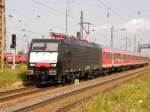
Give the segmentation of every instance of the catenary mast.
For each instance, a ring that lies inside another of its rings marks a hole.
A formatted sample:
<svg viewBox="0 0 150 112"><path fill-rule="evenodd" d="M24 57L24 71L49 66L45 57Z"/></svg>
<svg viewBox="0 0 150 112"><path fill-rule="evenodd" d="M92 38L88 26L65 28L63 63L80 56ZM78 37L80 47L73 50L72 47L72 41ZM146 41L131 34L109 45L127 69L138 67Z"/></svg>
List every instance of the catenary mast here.
<svg viewBox="0 0 150 112"><path fill-rule="evenodd" d="M5 25L5 0L0 0L0 71L3 71L4 69L4 59L5 45L6 34Z"/></svg>

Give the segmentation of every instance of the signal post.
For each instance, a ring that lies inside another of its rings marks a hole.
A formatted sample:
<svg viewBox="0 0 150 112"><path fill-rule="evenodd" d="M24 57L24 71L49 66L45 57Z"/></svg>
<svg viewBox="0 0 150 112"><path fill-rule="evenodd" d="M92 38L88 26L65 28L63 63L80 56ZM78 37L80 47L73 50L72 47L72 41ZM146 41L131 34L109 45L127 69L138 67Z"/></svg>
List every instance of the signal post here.
<svg viewBox="0 0 150 112"><path fill-rule="evenodd" d="M12 34L12 43L10 47L13 49L13 64L12 68L15 69L16 67L15 61L16 49L16 34Z"/></svg>

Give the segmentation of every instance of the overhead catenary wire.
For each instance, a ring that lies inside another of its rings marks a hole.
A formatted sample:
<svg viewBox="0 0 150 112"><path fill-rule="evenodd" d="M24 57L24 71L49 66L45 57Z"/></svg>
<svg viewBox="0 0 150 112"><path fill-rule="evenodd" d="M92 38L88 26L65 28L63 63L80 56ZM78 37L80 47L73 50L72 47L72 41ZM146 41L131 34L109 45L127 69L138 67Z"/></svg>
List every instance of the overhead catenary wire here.
<svg viewBox="0 0 150 112"><path fill-rule="evenodd" d="M65 13L67 9L68 11L68 12L67 16L72 20L75 21L79 21L79 18L73 17L71 14L71 1L69 0L65 1L67 2L66 5L67 3L66 9L66 10L65 10L63 11L61 11L57 9L45 4L45 3L40 2L36 0L32 0L33 2L34 3L43 7L47 8L52 11L62 16L66 17L66 14Z"/></svg>
<svg viewBox="0 0 150 112"><path fill-rule="evenodd" d="M31 28L31 25L28 23L32 21L31 20L30 18L26 18L26 16L34 17L33 19L35 20L35 19L39 21L40 19L40 23L41 23L48 26L52 26L53 25L48 23L50 22L45 22L47 21L43 18L44 17L40 15L42 14L38 14L37 16L37 14L34 16L33 16L34 14L26 12L19 12L17 9L17 11L13 9L11 9L9 7L8 12L9 10L12 12L8 14L8 18L9 18L15 21L17 23L15 25L23 23L24 27L22 27L27 29L28 27L28 29ZM61 28L59 25L59 29L63 29L65 28ZM21 22L19 22L20 19ZM36 17L39 16L41 17Z"/></svg>
<svg viewBox="0 0 150 112"><path fill-rule="evenodd" d="M36 31L33 29L32 28L29 22L31 22L31 19L25 17L28 16L35 17L32 19L37 19L39 21L40 19L40 22L43 22L41 23L49 26L53 26L52 25L48 25L45 21L45 19L39 14L38 14L40 17L41 18L37 17L37 15L36 13L35 16L30 16L35 14L31 14L33 13L24 12L20 12L17 10L12 9L8 8L7 9L9 12L8 16L7 14L7 19L11 19L13 23L14 21L15 23L13 27L15 27L20 29L20 31L23 29L29 29L30 33L33 32L35 33L33 34L38 33L40 32ZM22 23L23 25L24 26L21 25ZM58 29L63 29L61 28L60 28ZM8 23L7 25L9 25ZM12 28L14 29L16 28Z"/></svg>
<svg viewBox="0 0 150 112"><path fill-rule="evenodd" d="M13 19L17 24L18 22L18 25L22 23L25 24L29 25L30 24L26 24L28 23L21 19L18 19L14 16L13 15ZM25 26L21 27L22 26L15 26L17 27L16 29L13 25L13 29L16 30L20 31L18 30L22 31L22 29L28 29L30 28L25 28ZM40 34L39 33L31 30L25 30L28 32L36 34ZM21 21L21 23L18 21L19 20ZM16 24L15 23L15 25L16 25ZM21 28L18 28L19 27Z"/></svg>
<svg viewBox="0 0 150 112"><path fill-rule="evenodd" d="M33 2L37 4L47 8L53 11L62 15L66 14L65 13L50 6L38 1L34 0L32 0Z"/></svg>
<svg viewBox="0 0 150 112"><path fill-rule="evenodd" d="M110 7L101 0L97 0L100 5L104 5L102 6L104 7L109 11L110 11L120 18L123 22L124 21L127 19L125 18L117 12L117 11ZM110 18L110 13L109 16Z"/></svg>
<svg viewBox="0 0 150 112"><path fill-rule="evenodd" d="M32 0L34 3L46 8L50 9L50 10L62 15L63 16L65 16L65 10L63 11L61 11L57 9L43 3L35 0ZM77 22L78 18L74 17L72 17L70 13L70 17L72 20L76 20ZM70 10L70 1L67 1L67 5L68 4L67 6Z"/></svg>

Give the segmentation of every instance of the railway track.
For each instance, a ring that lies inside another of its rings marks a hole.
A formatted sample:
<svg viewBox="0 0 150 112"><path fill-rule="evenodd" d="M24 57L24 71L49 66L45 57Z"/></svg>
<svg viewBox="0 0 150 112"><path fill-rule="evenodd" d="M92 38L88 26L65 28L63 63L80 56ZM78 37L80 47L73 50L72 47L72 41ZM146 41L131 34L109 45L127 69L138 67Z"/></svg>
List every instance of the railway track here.
<svg viewBox="0 0 150 112"><path fill-rule="evenodd" d="M31 87L27 87L19 89L13 90L2 92L0 94L0 102L8 101L11 100L22 97L33 94L35 94L45 91L49 90L54 88L54 87L40 88L35 87L33 86L29 86Z"/></svg>
<svg viewBox="0 0 150 112"><path fill-rule="evenodd" d="M104 92L109 90L115 87L119 84L135 78L140 76L141 74L146 72L150 72L150 68L148 66L147 68L143 68L138 70L133 70L133 72L127 72L121 74L123 75L114 75L99 79L91 80L91 82L86 84L73 86L72 88L64 90L64 91L49 95L50 96L44 96L40 99L35 100L31 102L27 102L19 104L13 107L7 108L6 111L9 112L16 111L14 112L27 111L34 112L42 110L41 111L60 112L64 112L69 110L76 105L77 105L84 100L86 100L90 98L92 96L100 92Z"/></svg>
<svg viewBox="0 0 150 112"><path fill-rule="evenodd" d="M28 86L30 87L27 87L16 89L6 91L0 92L1 97L3 95L15 93L17 90L18 92L21 91L26 90L34 87L32 86Z"/></svg>

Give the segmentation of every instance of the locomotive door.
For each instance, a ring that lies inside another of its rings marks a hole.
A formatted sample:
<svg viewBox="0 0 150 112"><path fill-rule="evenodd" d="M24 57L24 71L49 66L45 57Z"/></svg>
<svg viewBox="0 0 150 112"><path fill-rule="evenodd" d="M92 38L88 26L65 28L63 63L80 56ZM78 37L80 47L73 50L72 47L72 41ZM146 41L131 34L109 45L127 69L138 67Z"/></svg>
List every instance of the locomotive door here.
<svg viewBox="0 0 150 112"><path fill-rule="evenodd" d="M71 64L71 52L69 48L69 45L67 43L65 46L64 60L64 65L67 70L69 70L71 65L70 62Z"/></svg>

